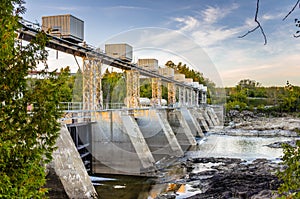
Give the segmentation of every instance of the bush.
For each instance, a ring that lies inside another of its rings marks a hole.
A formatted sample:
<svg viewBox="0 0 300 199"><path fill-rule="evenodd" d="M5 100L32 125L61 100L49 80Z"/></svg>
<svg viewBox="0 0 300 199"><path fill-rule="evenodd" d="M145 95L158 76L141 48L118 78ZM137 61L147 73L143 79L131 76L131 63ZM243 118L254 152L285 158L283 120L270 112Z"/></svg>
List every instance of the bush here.
<svg viewBox="0 0 300 199"><path fill-rule="evenodd" d="M296 146L294 147L288 144L283 144L283 151L284 155L282 159L284 161L281 163L287 167L282 171L278 171L277 175L283 182L278 189L279 193L283 195L281 198L300 198L300 140L296 140ZM299 134L299 130L297 130L298 132Z"/></svg>

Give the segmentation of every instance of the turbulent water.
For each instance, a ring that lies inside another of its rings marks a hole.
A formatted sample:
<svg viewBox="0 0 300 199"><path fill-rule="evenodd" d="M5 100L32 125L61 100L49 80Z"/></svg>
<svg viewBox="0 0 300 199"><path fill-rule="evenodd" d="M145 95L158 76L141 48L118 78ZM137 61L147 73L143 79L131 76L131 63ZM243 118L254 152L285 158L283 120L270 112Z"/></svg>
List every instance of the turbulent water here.
<svg viewBox="0 0 300 199"><path fill-rule="evenodd" d="M176 188L176 198L185 198L200 192L200 190L194 189L187 185L178 186L178 184L172 184L178 177L178 175L184 176L184 172L177 165L170 168L163 173L162 177L154 179L154 178L137 177L113 175L99 175L104 178L97 182L96 189L100 196L105 199L117 198L128 199L138 198L145 199L143 198L149 199L156 198L159 194ZM280 141L288 141L294 138L282 137L258 137L236 136L231 136L212 134L208 134L205 138L199 141L199 145L190 149L185 155L185 158L208 157L215 157L238 158L248 161L251 161L258 158L264 158L278 162L282 153L282 148L271 148L265 145ZM207 164L197 165L196 169L201 171L209 168L212 164Z"/></svg>

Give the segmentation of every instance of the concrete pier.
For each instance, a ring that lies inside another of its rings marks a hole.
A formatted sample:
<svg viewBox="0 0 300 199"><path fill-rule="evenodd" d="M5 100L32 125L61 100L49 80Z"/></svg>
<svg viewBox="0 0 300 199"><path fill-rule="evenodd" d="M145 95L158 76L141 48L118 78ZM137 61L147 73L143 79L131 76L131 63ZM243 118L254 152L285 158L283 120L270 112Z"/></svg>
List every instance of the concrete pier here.
<svg viewBox="0 0 300 199"><path fill-rule="evenodd" d="M209 131L209 127L213 127L217 123L212 109L191 107L189 108L134 109L100 111L95 113L96 117L95 121L89 124L90 128L81 128L84 129L91 129L92 133L88 134L92 137L88 139L84 132L77 132L82 136L81 140L90 140L90 146L87 147L92 157L92 173L97 173L120 174L130 175L153 176L159 167L166 165L180 157L192 146L197 144L195 137L199 136L203 138L205 132ZM79 142L75 139L75 143Z"/></svg>
<svg viewBox="0 0 300 199"><path fill-rule="evenodd" d="M162 158L179 157L183 155L183 152L170 125L168 122L166 110L152 109L147 110L139 110L135 112L135 117L138 125L155 159L155 161L160 161Z"/></svg>
<svg viewBox="0 0 300 199"><path fill-rule="evenodd" d="M62 126L60 131L60 135L57 140L56 144L57 148L52 154L53 158L52 162L47 166L54 170L57 176L60 180L66 193L69 198L97 198L97 194L92 184L82 161L73 141L66 127L67 126Z"/></svg>
<svg viewBox="0 0 300 199"><path fill-rule="evenodd" d="M181 113L189 126L194 136L203 137L204 137L204 135L200 125L197 121L195 116L192 114L192 110L194 110L194 108L187 108L185 107L180 109Z"/></svg>
<svg viewBox="0 0 300 199"><path fill-rule="evenodd" d="M206 111L211 120L213 124L213 126L218 126L219 124L218 120L217 122L217 117L214 113L212 109L210 107L206 107Z"/></svg>
<svg viewBox="0 0 300 199"><path fill-rule="evenodd" d="M92 145L93 163L93 173L110 173L117 174L140 175L155 170L155 160L135 120L132 115L129 115L127 111L118 111L101 112L97 113L97 122L93 126L93 141Z"/></svg>
<svg viewBox="0 0 300 199"><path fill-rule="evenodd" d="M207 112L207 109L204 107L203 107L199 110L201 110L201 114L202 114L205 120L208 124L209 127L213 127L214 126L213 122L212 122L210 117L209 116Z"/></svg>
<svg viewBox="0 0 300 199"><path fill-rule="evenodd" d="M186 151L191 145L195 145L197 144L194 136L188 124L182 114L180 110L175 109L173 110L168 112L168 121L172 129L175 134L178 141L183 151Z"/></svg>
<svg viewBox="0 0 300 199"><path fill-rule="evenodd" d="M201 113L201 110L199 108L195 108L191 110L192 113L200 125L201 128L203 132L208 132L209 130L209 129L208 125L203 116Z"/></svg>
<svg viewBox="0 0 300 199"><path fill-rule="evenodd" d="M216 119L219 124L219 126L223 126L224 124L224 115L225 109L224 111L224 106L220 105L210 105L211 110L212 108L212 113L215 115Z"/></svg>

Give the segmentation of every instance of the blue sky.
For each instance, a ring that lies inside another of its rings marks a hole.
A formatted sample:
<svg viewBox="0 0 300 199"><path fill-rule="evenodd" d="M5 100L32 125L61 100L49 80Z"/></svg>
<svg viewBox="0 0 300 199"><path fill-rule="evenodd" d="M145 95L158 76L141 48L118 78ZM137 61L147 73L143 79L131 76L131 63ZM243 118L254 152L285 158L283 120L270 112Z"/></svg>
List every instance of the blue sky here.
<svg viewBox="0 0 300 199"><path fill-rule="evenodd" d="M121 40L126 43L126 36L129 42L137 52L133 55L137 58L143 58L147 56L159 59L159 64L163 65L169 58L175 62L181 61L189 64L198 69L219 85L228 86L234 86L242 79L253 79L265 86L280 85L285 85L287 80L295 85L300 85L300 66L299 61L300 39L292 37L297 30L294 24L294 19L300 16L300 11L298 7L284 22L282 19L294 5L295 0L261 0L259 17L268 39L268 44L264 46L264 41L261 33L257 31L242 39L237 38L256 25L253 20L255 12L256 0L187 0L183 1L167 0L131 0L127 1L115 0L84 0L54 0L50 1L40 0L31 0L26 2L27 12L23 17L28 20L41 22L41 16L64 14L71 14L83 20L85 24L85 39L89 44L102 47L103 43ZM67 65L75 66L74 58L61 54L57 61L53 53L49 54L49 63L58 67L63 67ZM200 58L200 54L207 57L206 60ZM190 44L195 47L191 48L185 47ZM147 37L143 34L148 31Z"/></svg>

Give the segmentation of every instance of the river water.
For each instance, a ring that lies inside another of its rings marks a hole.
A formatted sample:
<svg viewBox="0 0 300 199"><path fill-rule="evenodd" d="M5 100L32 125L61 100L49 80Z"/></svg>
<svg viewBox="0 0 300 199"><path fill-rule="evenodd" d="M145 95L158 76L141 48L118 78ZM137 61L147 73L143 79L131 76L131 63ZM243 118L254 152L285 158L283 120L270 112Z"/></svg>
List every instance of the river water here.
<svg viewBox="0 0 300 199"><path fill-rule="evenodd" d="M153 199L159 194L176 188L177 192L177 199L184 198L191 196L200 192L200 190L194 190L187 184L181 187L173 183L171 183L185 175L185 171L177 164L163 171L161 177L155 178L140 177L116 175L97 175L101 177L95 186L100 198L107 199ZM278 162L282 153L282 148L272 148L265 146L274 142L291 140L293 138L281 137L257 137L235 136L230 136L213 134L209 134L203 139L198 141L199 145L196 146L187 151L184 158L209 157L216 157L239 158L247 161L251 161L258 158L264 158ZM205 170L206 165L202 165L198 170Z"/></svg>

